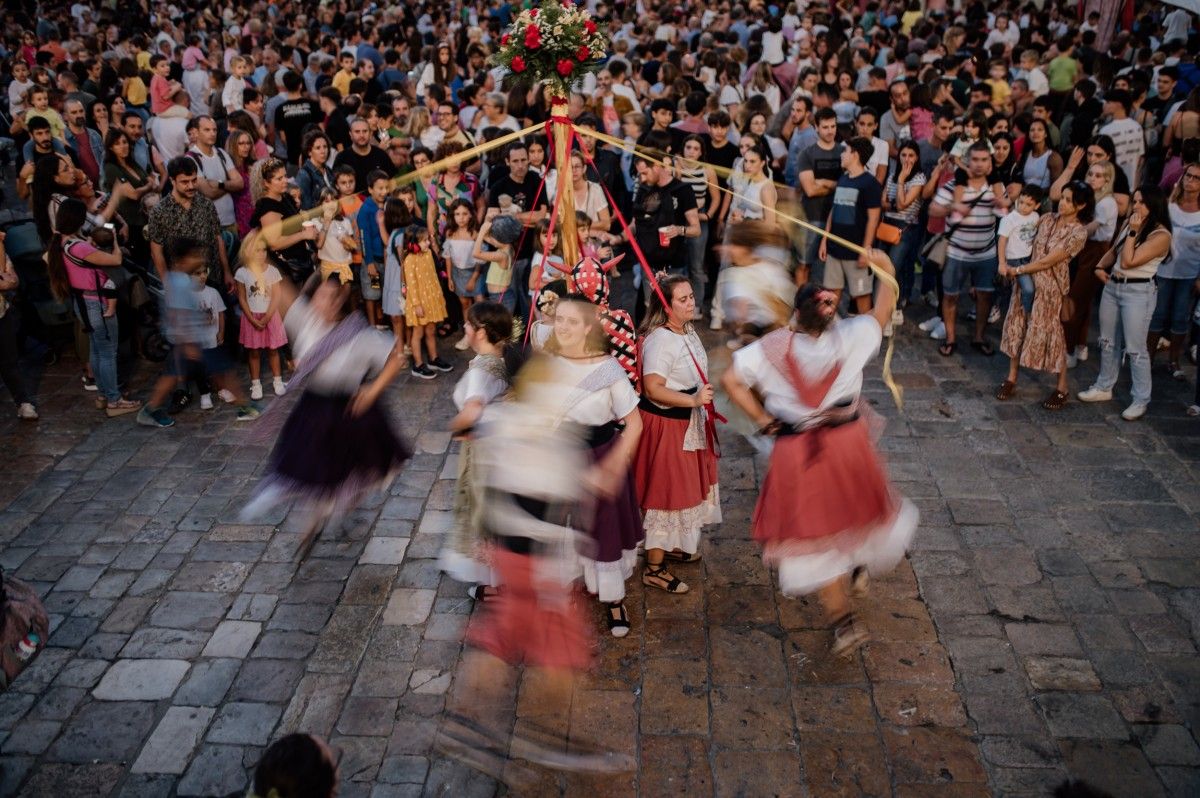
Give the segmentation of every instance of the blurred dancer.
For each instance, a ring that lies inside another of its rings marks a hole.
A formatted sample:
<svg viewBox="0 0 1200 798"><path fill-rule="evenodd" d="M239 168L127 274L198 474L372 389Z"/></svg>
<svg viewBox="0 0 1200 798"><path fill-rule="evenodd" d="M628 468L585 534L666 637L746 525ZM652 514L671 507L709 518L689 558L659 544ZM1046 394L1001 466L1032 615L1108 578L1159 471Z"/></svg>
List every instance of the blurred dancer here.
<svg viewBox="0 0 1200 798"><path fill-rule="evenodd" d="M536 358L520 371L509 400L489 407L472 442L482 530L492 542L492 560L501 589L485 603L468 630L467 641L477 649L467 654L461 681L457 681L438 740L439 749L480 770L512 783L519 772L508 759L522 759L555 769L608 772L633 769L631 758L588 748L572 738L570 753L561 735L525 718L510 738L502 709L511 706L509 667L523 665L539 672L527 675L521 691L539 690L537 706L546 708L540 719L558 726L567 716L577 675L590 665L592 639L573 585L578 573L576 527L587 526L589 513L587 427L567 422L562 413L562 396L575 393L577 384L560 380L575 376L547 358ZM609 369L627 389L621 369L614 362ZM563 346L572 350L574 338L567 333Z"/></svg>
<svg viewBox="0 0 1200 798"><path fill-rule="evenodd" d="M385 388L400 374L405 360L389 336L371 327L354 305L351 286L332 274L326 279L311 277L300 296L286 278L281 284L281 312L297 365L285 396L275 400L258 429L264 437L283 425L271 455L269 470L242 514L250 518L279 503L299 496L315 508L301 540L299 555L303 560L320 530L334 514L351 510L363 495L391 479L412 452L396 433L378 402Z"/></svg>
<svg viewBox="0 0 1200 798"><path fill-rule="evenodd" d="M450 429L462 442L458 458L459 469L455 500L455 526L439 558L439 567L457 581L471 583L468 593L471 598L482 601L495 596L494 581L483 549L484 541L480 531L472 439L473 433L487 406L508 391L510 376L504 357L507 343L512 334L513 318L511 312L498 302L484 301L467 306L464 339L475 353L466 372L456 385L452 398L459 413L450 421Z"/></svg>
<svg viewBox="0 0 1200 798"><path fill-rule="evenodd" d="M708 434L704 407L712 402L714 388L706 382L708 363L704 347L693 327L697 301L687 275L659 272L656 277L669 306L665 308L656 293L651 299L651 307L640 331L643 394L639 407L643 428L633 468L646 535L646 567L642 577L643 584L673 593L686 593L689 587L664 567L664 557L683 564L698 561L701 526L721 522L715 442Z"/></svg>
<svg viewBox="0 0 1200 798"><path fill-rule="evenodd" d="M796 321L791 329L779 329L737 352L722 381L733 400L756 422L762 434L777 438L752 521L753 537L763 545L765 561L778 567L782 592L792 596L817 592L835 631L831 652L847 657L868 638L851 609L850 596L865 592L867 574L890 570L904 555L919 519L916 508L893 492L870 438L861 392L865 365L877 354L896 299L893 289L882 285L878 304L867 314L836 322L836 294L811 284L796 292ZM869 250L870 259L894 275L892 263L879 250Z"/></svg>

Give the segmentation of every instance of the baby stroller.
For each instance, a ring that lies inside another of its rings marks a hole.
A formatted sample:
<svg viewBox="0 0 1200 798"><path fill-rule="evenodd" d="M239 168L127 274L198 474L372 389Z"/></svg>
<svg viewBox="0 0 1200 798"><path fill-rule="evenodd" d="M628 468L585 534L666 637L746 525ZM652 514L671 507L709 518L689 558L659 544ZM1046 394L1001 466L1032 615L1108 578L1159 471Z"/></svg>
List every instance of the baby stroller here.
<svg viewBox="0 0 1200 798"><path fill-rule="evenodd" d="M131 304L134 310L138 344L142 356L153 362L163 362L169 353L170 345L163 331L161 312L165 298L165 288L152 264L141 263L130 257L126 257L125 264L132 277L129 295Z"/></svg>
<svg viewBox="0 0 1200 798"><path fill-rule="evenodd" d="M27 215L19 216L10 212L6 221L0 221L0 227L6 234L4 247L21 282L14 303L20 317L19 337L26 352L43 347L47 349L46 361L48 366L57 361L59 349L72 344L74 337L74 321L70 304L55 298L52 293L43 254L44 250L34 220Z"/></svg>

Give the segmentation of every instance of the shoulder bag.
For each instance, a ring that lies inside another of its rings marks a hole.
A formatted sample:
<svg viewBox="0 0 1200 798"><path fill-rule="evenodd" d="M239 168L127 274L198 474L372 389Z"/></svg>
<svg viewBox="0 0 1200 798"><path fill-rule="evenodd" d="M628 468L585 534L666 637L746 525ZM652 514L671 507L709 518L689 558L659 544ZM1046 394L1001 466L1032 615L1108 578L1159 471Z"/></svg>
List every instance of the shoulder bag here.
<svg viewBox="0 0 1200 798"><path fill-rule="evenodd" d="M948 242L951 235L965 220L950 226L943 232L936 235L924 244L920 252L921 261L925 264L935 266L939 272L944 269L948 256ZM990 189L986 189L968 204L968 209L973 208Z"/></svg>

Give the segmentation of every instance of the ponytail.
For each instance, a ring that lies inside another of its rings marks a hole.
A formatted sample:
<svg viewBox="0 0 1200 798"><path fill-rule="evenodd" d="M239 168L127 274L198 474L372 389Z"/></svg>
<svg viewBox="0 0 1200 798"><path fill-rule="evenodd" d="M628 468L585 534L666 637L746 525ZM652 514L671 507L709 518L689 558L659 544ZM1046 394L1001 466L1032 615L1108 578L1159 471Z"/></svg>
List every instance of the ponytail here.
<svg viewBox="0 0 1200 798"><path fill-rule="evenodd" d="M71 287L65 264L65 246L63 233L56 232L52 235L47 260L47 270L52 294L58 301L65 301L70 295Z"/></svg>

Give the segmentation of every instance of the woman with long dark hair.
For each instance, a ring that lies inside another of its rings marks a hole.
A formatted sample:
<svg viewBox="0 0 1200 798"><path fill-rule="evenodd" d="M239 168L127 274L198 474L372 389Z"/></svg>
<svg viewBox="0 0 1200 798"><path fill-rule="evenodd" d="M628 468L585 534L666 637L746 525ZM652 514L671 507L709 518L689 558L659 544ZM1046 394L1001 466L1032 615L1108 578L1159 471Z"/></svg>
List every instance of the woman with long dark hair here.
<svg viewBox="0 0 1200 798"><path fill-rule="evenodd" d="M1087 142L1087 146L1074 148L1065 167L1050 187L1049 197L1052 202L1057 202L1064 187L1071 182L1084 181L1089 167L1099 161L1108 161L1116 165L1116 151L1114 141L1108 135L1097 135ZM1112 194L1117 203L1120 216L1124 217L1130 208L1130 185L1123 169L1116 168Z"/></svg>
<svg viewBox="0 0 1200 798"><path fill-rule="evenodd" d="M920 167L920 148L914 140L905 140L899 144L896 159L887 180L883 194L882 221L900 229L899 240L889 245L887 251L896 269L900 290L897 308L902 311L908 304L915 282L915 262L922 235L922 229L918 221L923 203L922 190L928 179Z"/></svg>
<svg viewBox="0 0 1200 798"><path fill-rule="evenodd" d="M334 148L328 136L322 130L312 130L303 137L301 148L303 161L296 176L296 182L301 192L301 209L309 210L317 206L322 191L326 189L335 190L335 176L329 164Z"/></svg>
<svg viewBox="0 0 1200 798"><path fill-rule="evenodd" d="M99 394L97 405L112 417L138 411L140 403L123 398L119 388L117 368L118 324L116 316L106 314L107 300L102 294L107 279L104 270L120 268L123 258L115 236L110 251L104 252L80 236L87 217L87 207L78 199L64 199L55 215L55 232L51 235L48 250L47 270L53 295L61 301L70 301L88 336L91 368Z"/></svg>
<svg viewBox="0 0 1200 798"><path fill-rule="evenodd" d="M1010 358L1009 373L995 395L998 400L1005 401L1015 394L1020 366L1057 374L1057 387L1041 405L1048 410L1060 410L1068 400L1067 353L1062 321L1064 304L1070 288L1069 262L1083 249L1087 239L1087 225L1094 217L1095 202L1093 190L1082 182L1064 188L1057 213L1045 214L1039 219L1030 262L1014 269L1006 266L1002 275L1010 278L1032 273L1035 287L1035 297L1031 311L1027 314L1021 301L1019 284L1014 279L1012 300L1004 324L1000 350Z"/></svg>
<svg viewBox="0 0 1200 798"><path fill-rule="evenodd" d="M129 228L129 243L135 257L141 262L149 262L149 248L143 232L149 219L142 205L143 197L158 189L157 175L147 173L133 157L132 142L122 129L113 126L105 140L105 158L103 180L105 189L113 193L118 185L128 186L127 195L119 200L118 212Z"/></svg>
<svg viewBox="0 0 1200 798"><path fill-rule="evenodd" d="M697 303L686 275L658 273L659 286L669 305L665 307L655 294L639 333L643 394L639 407L643 430L632 468L646 535L646 567L642 578L643 584L673 593L686 593L689 587L666 569L664 557L680 563L698 561L701 526L721 521L715 440L709 436L704 407L712 405L713 388L707 381L708 357L692 323Z"/></svg>
<svg viewBox="0 0 1200 798"><path fill-rule="evenodd" d="M1151 397L1152 380L1148 341L1148 330L1157 299L1156 278L1159 266L1171 253L1173 228L1165 193L1156 186L1143 186L1134 192L1132 213L1116 244L1096 267L1097 278L1105 284L1100 305L1100 373L1090 388L1077 395L1081 402L1111 401L1122 361L1128 355L1132 382L1132 402L1121 415L1125 420L1132 421L1144 415Z"/></svg>

